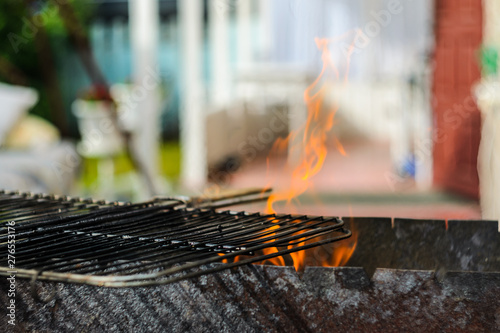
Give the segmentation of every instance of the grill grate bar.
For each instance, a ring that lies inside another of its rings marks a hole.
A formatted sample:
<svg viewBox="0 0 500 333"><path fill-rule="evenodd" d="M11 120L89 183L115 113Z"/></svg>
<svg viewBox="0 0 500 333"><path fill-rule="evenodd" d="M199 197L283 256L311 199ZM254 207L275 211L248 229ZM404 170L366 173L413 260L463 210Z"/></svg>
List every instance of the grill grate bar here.
<svg viewBox="0 0 500 333"><path fill-rule="evenodd" d="M257 262L350 237L350 232L344 229L342 220L335 218L250 213L218 212L208 208L188 208L182 201L174 199L164 199L134 204L117 203L71 198L0 191L0 274L6 275L9 268L1 266L7 262L9 232L7 227L11 221L15 221L16 251L16 269L21 277L67 282L83 283L115 287L151 285L171 282L253 262Z"/></svg>
<svg viewBox="0 0 500 333"><path fill-rule="evenodd" d="M59 260L67 263L64 266L69 265L68 261L76 259L81 252L88 251L93 251L94 254L104 252L98 250L103 243L107 243L108 247L120 246L122 244L126 244L130 247L124 247L122 251L127 252L133 247L134 252L137 252L137 246L141 245L136 241L138 237L104 235L96 236L80 232L83 238L78 241L78 235L74 234L71 238L62 233L60 238L53 241L42 249L34 246L27 252L22 247L17 256L19 260L25 259L24 264L29 268L34 268L31 263L39 263L39 257L64 253L64 259ZM245 244L245 246L253 245L260 242L271 241L272 239L281 237L306 228L314 227L314 225L305 225L298 229L298 225L286 225L279 228L280 232L276 232L267 228L262 232L258 233L253 232L257 228L252 228L248 231L233 233L237 236L251 234L243 238L236 238L221 233L217 240L223 246L215 245L208 245L192 239L186 240L170 240L171 246L167 249L195 250L201 247L201 250L210 250L215 248L226 251L230 242L241 244ZM44 270L53 269L61 265L54 258L50 266L43 267ZM313 222L313 219L305 219L302 225L306 222ZM153 241L155 240L141 237L144 241ZM24 258L31 256L36 253L36 256L31 259ZM284 222L288 222L292 219L287 218ZM293 228L297 229L292 232L288 231ZM247 242L253 240L251 243L243 243L243 240ZM121 237L127 237L125 242ZM142 257L137 257L138 260L142 260ZM266 219L270 222L274 221L271 219ZM272 233L275 236L269 237ZM261 226L258 230L263 230ZM88 238L92 238L90 242ZM322 223L322 221L316 223Z"/></svg>
<svg viewBox="0 0 500 333"><path fill-rule="evenodd" d="M285 228L275 235L245 243L245 247L233 247L224 245L210 244L203 244L190 242L188 243L184 242L179 244L181 246L174 246L173 249L185 251L187 252L183 254L179 254L173 258L169 256L168 261L159 260L155 264L141 265L141 267L156 268L166 264L174 264L181 259L188 260L192 260L199 259L208 252L227 253L243 250L249 251L249 254L253 254L251 248L260 244L271 241L275 239L280 239L286 236L292 235L298 231L305 230L309 227L304 225L301 229L284 231ZM149 250L147 252L147 256L136 257L135 259L146 260L150 260L159 257L164 257L166 254L175 253L175 251L165 252L165 249L161 249L159 253ZM294 245L300 242L290 242L294 239L300 239L296 236L287 241L286 240L287 245ZM306 239L306 241L323 234L315 233L313 237ZM280 246L279 242L276 241L271 245L276 246ZM130 262L124 262L120 265L133 264ZM171 250L173 244L168 244ZM222 240L222 244L226 244L226 242ZM319 221L316 223L323 223L323 221ZM196 253L192 253L193 250ZM239 244L244 244L240 242Z"/></svg>

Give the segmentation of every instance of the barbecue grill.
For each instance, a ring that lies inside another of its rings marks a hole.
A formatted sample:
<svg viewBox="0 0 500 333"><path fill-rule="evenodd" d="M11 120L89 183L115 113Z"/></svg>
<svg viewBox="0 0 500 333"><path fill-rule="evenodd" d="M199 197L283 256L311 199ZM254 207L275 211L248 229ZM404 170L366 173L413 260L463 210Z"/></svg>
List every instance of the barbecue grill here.
<svg viewBox="0 0 500 333"><path fill-rule="evenodd" d="M143 203L129 204L106 202L13 192L4 192L0 196L0 210L2 210L0 240L1 262L5 264L12 258L12 267L0 267L0 274L8 276L15 266L18 277L23 278L88 284L111 287L132 287L171 283L176 281L268 259L347 238L352 234L343 227L343 220L332 218L235 212L228 211L218 212L208 208L189 208L186 201L174 198L162 198ZM8 256L8 235L15 235L16 243L15 255ZM222 263L218 266L208 268L206 264ZM242 256L247 258L234 262L233 258Z"/></svg>
<svg viewBox="0 0 500 333"><path fill-rule="evenodd" d="M500 241L497 221L455 221L376 218L337 218L245 213L213 210L222 203L192 201L176 198L159 198L146 203L130 204L8 192L0 194L0 210L2 218L2 275L8 274L13 269L5 267L9 222L15 221L16 249L16 328L20 331L129 331L132 327L135 331L246 332L285 331L298 332L365 331L374 332L429 331L454 332L500 331ZM355 250L343 267L317 267L326 254L335 254L342 244L357 239ZM300 273L290 266L250 265L277 256L284 256L283 262L290 264L289 252L304 249L306 266ZM8 285L1 284L0 305L3 309L9 304ZM12 328L3 320L0 327Z"/></svg>

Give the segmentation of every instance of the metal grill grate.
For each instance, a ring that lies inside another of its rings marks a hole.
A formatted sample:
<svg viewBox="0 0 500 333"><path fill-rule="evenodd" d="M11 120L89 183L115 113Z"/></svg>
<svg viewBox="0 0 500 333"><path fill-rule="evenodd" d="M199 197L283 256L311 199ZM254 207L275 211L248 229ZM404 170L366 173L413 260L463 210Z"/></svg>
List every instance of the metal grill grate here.
<svg viewBox="0 0 500 333"><path fill-rule="evenodd" d="M336 218L249 213L217 212L212 209L188 208L182 200L164 199L135 204L76 199L43 195L22 194L2 191L0 195L0 274L7 275L13 269L5 265L9 259L14 259L18 277L54 281L80 283L112 287L142 286L164 284L215 272L232 267L253 263L332 242L349 237L351 232L343 228L343 222ZM15 253L9 257L8 247L9 235L15 235Z"/></svg>

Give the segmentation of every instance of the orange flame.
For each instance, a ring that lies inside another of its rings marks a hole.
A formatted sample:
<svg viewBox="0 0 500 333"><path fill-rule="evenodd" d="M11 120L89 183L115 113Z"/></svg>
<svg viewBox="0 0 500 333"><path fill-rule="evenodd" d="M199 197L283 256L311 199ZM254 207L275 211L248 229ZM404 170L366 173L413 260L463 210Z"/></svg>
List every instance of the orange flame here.
<svg viewBox="0 0 500 333"><path fill-rule="evenodd" d="M330 266L335 267L344 266L349 260L353 254L357 246L358 240L358 233L353 223L350 224L350 229L352 233L351 237L341 242L331 244L333 248L333 253L329 256L329 260L327 260L321 263L321 266Z"/></svg>
<svg viewBox="0 0 500 333"><path fill-rule="evenodd" d="M304 98L307 108L307 121L303 127L290 133L286 139L278 138L274 143L270 155L286 149L291 143L290 152L300 151L302 156L296 167L292 168L289 189L282 191L278 191L269 197L266 208L266 213L274 213L273 203L280 201L288 202L306 192L311 185L310 179L320 171L327 155L326 139L328 133L334 124L334 117L338 108L337 104L330 110L324 111L323 102L326 91L325 81L330 71L336 80L347 81L349 65L354 46L354 42L360 31L354 31L355 35L346 53L347 64L345 72L342 76L333 62L329 47L330 43L346 38L351 32L336 39L315 38L316 47L323 53L321 57L323 64L320 74L304 92ZM339 140L335 138L335 143L341 154L345 155L345 151ZM269 155L267 162L269 167Z"/></svg>
<svg viewBox="0 0 500 333"><path fill-rule="evenodd" d="M293 264L296 271L303 271L305 264L306 255L306 251L297 251L299 252L294 252L290 253L290 257L291 256L293 260ZM300 239L298 245L299 247L305 245L305 241L302 239ZM293 246L288 246L289 249L293 248Z"/></svg>
<svg viewBox="0 0 500 333"><path fill-rule="evenodd" d="M356 248L358 241L358 233L353 223L351 223L350 228L352 235L351 237L340 242L333 243L310 249L293 253L291 253L296 271L303 271L306 265L307 266L337 267L346 265L353 254ZM312 241L317 241L323 239L321 236ZM305 245L302 241L298 246Z"/></svg>
<svg viewBox="0 0 500 333"><path fill-rule="evenodd" d="M266 259L253 264L265 265L286 266L285 260L281 256L277 256L277 257ZM279 229L279 225L277 224L267 228L259 238L268 238L272 237L276 235L276 233L271 231ZM267 255L279 252L279 249L275 247L270 247L257 251L256 255L261 256ZM237 262L244 259L249 258L242 254L241 256L237 256L230 260L233 262ZM277 241L273 238L272 238L264 242L267 243L271 243ZM221 263L227 263L230 261L227 259L222 259ZM273 222L275 218L269 218L269 221ZM218 253L219 256L223 256L225 253Z"/></svg>
<svg viewBox="0 0 500 333"><path fill-rule="evenodd" d="M292 169L288 189L276 192L269 197L266 208L266 213L274 213L273 203L280 201L285 201L289 204L296 198L308 190L312 186L311 179L321 170L327 155L327 135L334 125L334 117L339 105L325 111L323 103L327 91L325 83L328 75L333 75L335 80L347 82L350 60L354 47L354 43L360 31L356 30L346 53L346 70L342 76L334 62L329 48L331 43L344 39L353 33L349 32L335 39L315 38L316 47L321 51L322 68L320 73L311 85L307 87L304 93L304 100L307 107L307 120L303 128L291 132L286 139L278 138L271 149L271 155L289 148L291 153L299 151L302 155L295 167L288 165L288 169ZM336 244L327 248L336 249L319 262L311 258L311 265L336 266L343 265L348 261L355 249L357 241L357 234L348 241L341 242L342 245ZM291 253L296 271L304 269L310 250ZM335 144L342 155L346 154L341 142L335 136ZM301 246L306 243L302 241L295 246ZM269 168L270 159L268 155L267 163Z"/></svg>
<svg viewBox="0 0 500 333"><path fill-rule="evenodd" d="M256 262L256 264L269 264L279 266L285 266L285 263L283 258L279 256L277 257L276 257L264 260L261 262ZM279 250L275 247L269 247L271 248L266 248L262 249L261 253L262 255L266 255L274 253L277 253ZM279 225L273 225L266 230L266 232L279 229ZM262 238L266 237L273 236L276 234L274 233L268 235L262 236ZM273 239L268 241L266 242L274 242L275 240Z"/></svg>
<svg viewBox="0 0 500 333"><path fill-rule="evenodd" d="M293 260L293 265L296 271L303 271L306 265L307 266L340 267L346 265L356 249L358 241L358 233L353 224L351 223L350 228L352 235L351 237L340 242L333 243L306 250L290 253L290 256ZM265 265L286 266L285 260L280 256L253 263L260 265ZM273 247L262 250L258 255L265 255L278 252L277 248ZM234 262L247 258L246 256L238 256L234 258ZM305 241L301 239L298 244L294 246L300 246L305 245ZM322 237L318 237L310 241L318 241L322 239ZM222 263L227 263L228 259L223 259ZM290 250L293 246L288 246ZM221 256L224 254L220 253L218 254Z"/></svg>
<svg viewBox="0 0 500 333"><path fill-rule="evenodd" d="M256 262L255 264L265 265L269 264L270 265L281 266L285 266L285 262L283 258L284 257L278 256L276 257L264 260L260 262ZM262 250L264 256L265 255L270 254L278 252L278 250L275 246L271 248L266 248Z"/></svg>
<svg viewBox="0 0 500 333"><path fill-rule="evenodd" d="M278 138L274 143L266 162L269 171L270 160L269 156L288 150L292 153L299 151L301 155L300 161L293 166L287 165L286 170L291 170L290 186L287 190L277 191L270 196L267 202L266 213L270 214L275 213L273 206L274 202L285 201L289 204L296 198L308 190L312 184L310 179L320 171L327 155L326 139L328 133L334 125L334 118L338 105L325 112L323 103L324 97L327 92L325 81L328 74L332 72L335 79L347 82L350 60L354 48L354 44L359 34L359 30L355 30L353 39L346 52L346 69L342 76L333 62L331 53L329 49L330 44L346 38L351 35L353 30L335 39L315 38L316 47L323 53L321 57L323 64L321 72L311 85L304 91L304 98L307 108L307 121L303 127L290 133L286 138ZM319 252L312 253L313 249L291 253L290 256L293 260L294 266L297 271L303 270L306 265L315 266L337 266L346 264L356 248L357 236L353 231L353 236L347 240L315 249L326 253L317 255ZM286 265L283 257L276 257L255 264L272 264L282 266ZM335 144L342 155L346 154L341 142L335 137ZM262 254L276 253L278 249L273 247L264 249ZM288 249L305 245L305 239L301 239L298 244L288 246ZM279 227L277 225L269 228L268 231ZM233 261L238 261L241 257L236 257ZM315 241L321 238L317 238L310 241ZM271 182L268 187L273 187Z"/></svg>
<svg viewBox="0 0 500 333"><path fill-rule="evenodd" d="M225 264L229 262L227 258L225 258L220 261ZM218 252L217 255L222 256L226 255L224 254L226 253L222 253Z"/></svg>

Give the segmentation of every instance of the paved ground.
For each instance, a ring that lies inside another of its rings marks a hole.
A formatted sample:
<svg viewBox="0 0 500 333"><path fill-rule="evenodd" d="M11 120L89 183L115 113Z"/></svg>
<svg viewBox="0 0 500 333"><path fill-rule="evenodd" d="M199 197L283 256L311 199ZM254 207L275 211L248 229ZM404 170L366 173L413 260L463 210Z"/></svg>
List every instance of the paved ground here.
<svg viewBox="0 0 500 333"><path fill-rule="evenodd" d="M334 148L329 151L322 170L311 179L311 185L307 192L288 206L282 204L274 206L277 211L319 215L389 217L451 219L481 219L478 202L432 189L424 191L417 189L412 179L401 180L397 178L390 161L389 148L387 144L360 142L343 145L348 155L343 156ZM258 159L245 165L231 177L230 188L241 188L271 185L276 190L287 188L291 182L284 166L286 157L271 158L268 171L266 159ZM261 203L237 207L249 211L263 211L266 205Z"/></svg>

